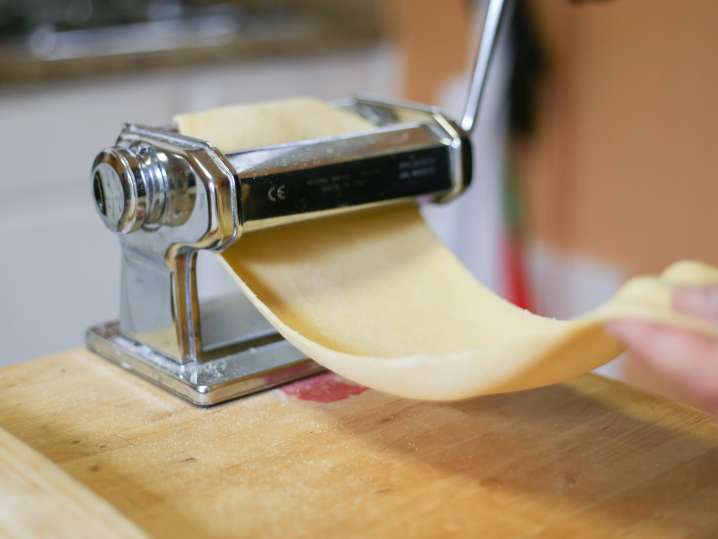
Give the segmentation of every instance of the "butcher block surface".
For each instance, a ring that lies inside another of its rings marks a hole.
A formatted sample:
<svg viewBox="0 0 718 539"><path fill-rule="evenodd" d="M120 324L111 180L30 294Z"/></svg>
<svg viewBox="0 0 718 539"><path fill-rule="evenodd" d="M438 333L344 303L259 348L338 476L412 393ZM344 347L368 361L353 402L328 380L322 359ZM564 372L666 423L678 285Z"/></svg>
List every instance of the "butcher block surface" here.
<svg viewBox="0 0 718 539"><path fill-rule="evenodd" d="M415 402L360 388L327 374L212 408L199 409L146 383L82 349L0 369L0 426L52 462L152 538L235 537L444 537L609 538L718 537L718 422L704 414L591 374L571 382L536 390L453 403Z"/></svg>

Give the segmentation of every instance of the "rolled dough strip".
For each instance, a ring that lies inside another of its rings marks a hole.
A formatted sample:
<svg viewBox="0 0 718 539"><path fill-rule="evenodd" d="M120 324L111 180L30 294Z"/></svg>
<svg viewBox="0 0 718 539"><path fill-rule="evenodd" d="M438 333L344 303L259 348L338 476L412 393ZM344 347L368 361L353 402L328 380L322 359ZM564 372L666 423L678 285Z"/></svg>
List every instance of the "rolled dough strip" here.
<svg viewBox="0 0 718 539"><path fill-rule="evenodd" d="M399 206L336 216L248 234L222 254L227 267L246 296L286 339L309 357L341 375L372 388L410 398L433 400L454 400L492 393L526 389L567 380L600 366L622 352L621 344L604 332L603 322L620 317L632 317L671 324L718 337L718 329L708 322L672 311L671 290L680 285L718 283L718 270L689 261L672 266L661 278L644 277L630 280L608 303L575 321L561 321L540 317L511 305L478 283L429 229L413 203ZM302 107L275 105L277 114L301 117ZM262 131L262 140L271 140L273 135L264 131L265 125L251 125L252 133ZM216 115L205 125L204 136L211 135L211 122L224 122ZM240 136L234 149L241 149L246 137ZM330 107L319 115L333 116ZM240 123L250 130L249 122Z"/></svg>
<svg viewBox="0 0 718 539"><path fill-rule="evenodd" d="M174 120L180 132L198 138L209 141L221 151L227 153L309 139L321 138L371 129L372 125L356 115L332 106L320 100L312 98L294 98L287 100L222 107L197 113L189 113L176 116Z"/></svg>

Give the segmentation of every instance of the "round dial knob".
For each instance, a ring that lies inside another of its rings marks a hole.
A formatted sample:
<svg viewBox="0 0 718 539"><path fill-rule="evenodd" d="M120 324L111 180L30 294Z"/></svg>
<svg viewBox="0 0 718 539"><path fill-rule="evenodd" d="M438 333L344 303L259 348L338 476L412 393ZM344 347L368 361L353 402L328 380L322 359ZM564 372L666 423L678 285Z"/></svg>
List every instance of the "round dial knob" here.
<svg viewBox="0 0 718 539"><path fill-rule="evenodd" d="M114 232L122 234L133 232L141 227L145 218L147 206L147 190L138 160L133 153L125 149L117 147L106 149L99 153L93 164L92 172L93 194L96 208L105 225Z"/></svg>

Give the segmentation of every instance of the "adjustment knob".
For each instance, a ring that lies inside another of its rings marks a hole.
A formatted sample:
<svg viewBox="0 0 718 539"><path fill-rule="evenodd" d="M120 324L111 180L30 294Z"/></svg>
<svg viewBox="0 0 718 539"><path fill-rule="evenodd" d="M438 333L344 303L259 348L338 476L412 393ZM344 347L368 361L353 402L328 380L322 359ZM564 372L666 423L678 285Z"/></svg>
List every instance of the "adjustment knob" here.
<svg viewBox="0 0 718 539"><path fill-rule="evenodd" d="M132 152L122 148L113 147L101 151L94 161L92 171L93 193L96 208L103 222L111 231L121 234L127 234L141 228L146 216L148 205L148 191L141 169L141 164Z"/></svg>

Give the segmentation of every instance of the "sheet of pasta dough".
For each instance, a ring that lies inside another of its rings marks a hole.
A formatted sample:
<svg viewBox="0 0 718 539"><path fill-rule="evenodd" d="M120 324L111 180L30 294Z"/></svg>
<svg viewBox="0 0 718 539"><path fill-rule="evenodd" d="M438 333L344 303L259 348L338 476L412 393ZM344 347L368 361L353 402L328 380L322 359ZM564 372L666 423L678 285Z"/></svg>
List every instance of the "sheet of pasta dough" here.
<svg viewBox="0 0 718 539"><path fill-rule="evenodd" d="M318 99L302 97L286 100L221 107L202 112L182 114L175 117L175 121L181 133L209 141L221 151L225 153L309 139L320 138L371 129L371 125L355 114L333 107Z"/></svg>
<svg viewBox="0 0 718 539"><path fill-rule="evenodd" d="M414 203L399 206L352 213L247 234L221 255L243 292L282 335L305 354L335 372L369 387L406 397L434 400L451 400L498 392L518 390L564 381L598 367L621 353L621 345L602 330L604 321L620 317L633 317L671 324L718 336L718 329L705 320L672 312L671 291L679 285L718 283L718 270L699 263L685 262L674 265L659 278L644 277L631 280L606 304L576 321L562 321L539 317L509 304L478 283L427 226ZM224 149L247 149L248 133L238 133L234 145L226 136L229 130L221 114L196 115L194 125L202 124L201 130L183 128L183 132L213 141L212 132L222 133ZM285 142L288 134L240 119L248 107L229 111L232 123L266 143ZM300 100L264 105L263 114L294 118L289 124L294 125L306 114ZM311 121L331 125L336 119L333 107L313 105ZM312 137L309 124L302 133ZM257 118L253 111L246 118ZM283 121L270 123L274 128Z"/></svg>

